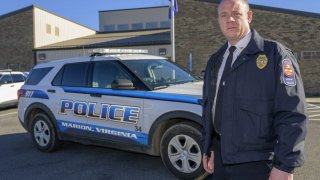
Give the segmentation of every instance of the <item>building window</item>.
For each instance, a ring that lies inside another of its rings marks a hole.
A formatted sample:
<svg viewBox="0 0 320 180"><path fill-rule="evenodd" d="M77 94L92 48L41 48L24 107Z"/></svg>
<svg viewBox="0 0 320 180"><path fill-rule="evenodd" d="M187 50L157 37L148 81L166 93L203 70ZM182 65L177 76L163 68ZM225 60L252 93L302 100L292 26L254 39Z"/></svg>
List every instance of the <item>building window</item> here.
<svg viewBox="0 0 320 180"><path fill-rule="evenodd" d="M170 22L171 21L161 21L160 24L160 28L170 28L171 27Z"/></svg>
<svg viewBox="0 0 320 180"><path fill-rule="evenodd" d="M156 22L147 22L146 25L146 29L153 29L158 28L158 23Z"/></svg>
<svg viewBox="0 0 320 180"><path fill-rule="evenodd" d="M115 25L104 25L104 31L109 32L115 31Z"/></svg>
<svg viewBox="0 0 320 180"><path fill-rule="evenodd" d="M47 34L51 34L51 25L47 24L46 25L46 32Z"/></svg>
<svg viewBox="0 0 320 180"><path fill-rule="evenodd" d="M122 31L129 30L129 25L127 24L119 24L117 27L118 32L119 31Z"/></svg>
<svg viewBox="0 0 320 180"><path fill-rule="evenodd" d="M38 59L41 60L46 60L46 54L44 53L39 53L38 55Z"/></svg>
<svg viewBox="0 0 320 180"><path fill-rule="evenodd" d="M143 29L143 24L141 23L135 23L133 24L132 25L132 30L139 30Z"/></svg>
<svg viewBox="0 0 320 180"><path fill-rule="evenodd" d="M160 56L164 56L168 54L166 53L166 51L167 53L166 48L159 48L159 54Z"/></svg>
<svg viewBox="0 0 320 180"><path fill-rule="evenodd" d="M59 28L57 27L55 27L55 36L59 36Z"/></svg>
<svg viewBox="0 0 320 180"><path fill-rule="evenodd" d="M312 51L302 51L301 54L301 59L304 60L309 60L320 59L320 50L316 50Z"/></svg>

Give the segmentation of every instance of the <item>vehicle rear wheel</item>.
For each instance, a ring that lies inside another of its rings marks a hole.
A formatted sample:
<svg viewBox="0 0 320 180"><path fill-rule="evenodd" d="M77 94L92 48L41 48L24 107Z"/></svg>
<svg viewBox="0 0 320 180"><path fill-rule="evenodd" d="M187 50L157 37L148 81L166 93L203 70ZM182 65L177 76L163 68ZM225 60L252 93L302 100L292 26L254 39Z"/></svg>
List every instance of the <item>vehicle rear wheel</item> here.
<svg viewBox="0 0 320 180"><path fill-rule="evenodd" d="M46 114L42 113L37 113L33 118L31 126L31 133L33 141L36 146L40 151L49 152L56 150L60 143L53 125L49 118Z"/></svg>
<svg viewBox="0 0 320 180"><path fill-rule="evenodd" d="M199 130L192 126L188 124L178 124L169 128L164 134L161 141L161 156L163 161L165 165L173 174L179 178L186 179L194 179L202 175L204 171L202 164L202 153L200 143L201 145L201 134Z"/></svg>

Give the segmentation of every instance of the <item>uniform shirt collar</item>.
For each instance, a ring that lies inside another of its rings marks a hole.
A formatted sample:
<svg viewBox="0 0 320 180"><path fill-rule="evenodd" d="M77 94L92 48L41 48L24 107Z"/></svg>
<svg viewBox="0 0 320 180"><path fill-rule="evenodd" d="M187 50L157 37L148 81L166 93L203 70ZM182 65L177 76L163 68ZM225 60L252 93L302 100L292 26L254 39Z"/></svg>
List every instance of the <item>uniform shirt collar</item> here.
<svg viewBox="0 0 320 180"><path fill-rule="evenodd" d="M236 49L239 50L240 50L240 52L247 46L251 38L251 31L250 29L244 38L243 38L235 44ZM228 48L226 49L229 49L231 45L228 41Z"/></svg>

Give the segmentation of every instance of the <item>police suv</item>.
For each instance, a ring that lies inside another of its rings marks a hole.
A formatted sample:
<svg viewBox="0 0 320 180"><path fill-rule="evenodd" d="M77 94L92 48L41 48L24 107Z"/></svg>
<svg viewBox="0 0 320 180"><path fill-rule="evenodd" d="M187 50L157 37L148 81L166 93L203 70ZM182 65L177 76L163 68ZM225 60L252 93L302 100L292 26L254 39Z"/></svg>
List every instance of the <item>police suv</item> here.
<svg viewBox="0 0 320 180"><path fill-rule="evenodd" d="M108 50L104 49L92 54L91 56L53 61L35 66L31 72L26 82L18 92L19 100L18 113L19 119L24 128L31 133L33 141L37 148L42 151L49 152L54 151L59 145L61 141L74 141L86 144L92 144L145 153L151 155L161 156L166 167L177 177L186 179L195 178L203 174L201 146L201 116L202 110L199 101L202 97L202 89L203 81L164 58L155 56L141 54L144 50L124 50L125 54L120 50Z"/></svg>

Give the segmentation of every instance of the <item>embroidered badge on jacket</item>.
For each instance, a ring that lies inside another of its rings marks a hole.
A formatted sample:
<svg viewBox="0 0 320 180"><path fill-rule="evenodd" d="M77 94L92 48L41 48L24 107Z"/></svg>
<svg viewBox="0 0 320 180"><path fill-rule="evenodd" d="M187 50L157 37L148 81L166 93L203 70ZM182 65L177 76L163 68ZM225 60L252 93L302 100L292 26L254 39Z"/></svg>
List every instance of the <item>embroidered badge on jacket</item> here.
<svg viewBox="0 0 320 180"><path fill-rule="evenodd" d="M296 84L295 72L291 61L290 59L283 59L282 62L282 78L285 85L290 86L295 86Z"/></svg>
<svg viewBox="0 0 320 180"><path fill-rule="evenodd" d="M265 68L268 62L268 59L265 54L261 54L257 57L256 62L257 66L260 70L261 69Z"/></svg>

